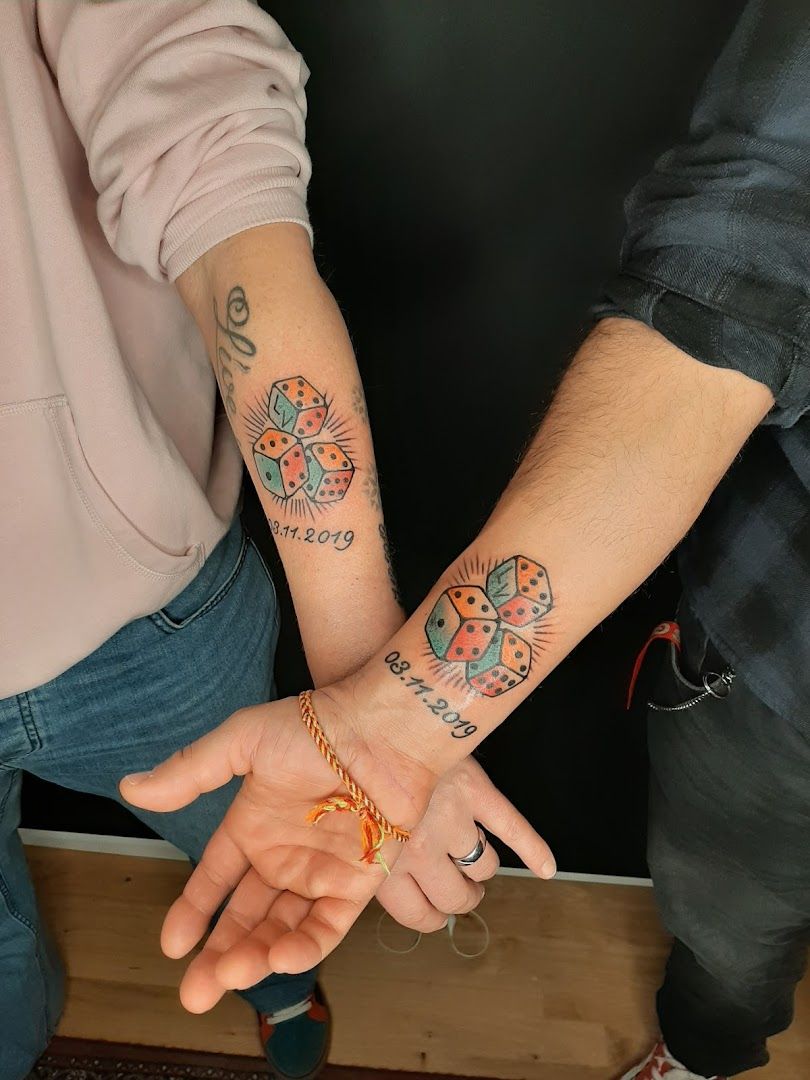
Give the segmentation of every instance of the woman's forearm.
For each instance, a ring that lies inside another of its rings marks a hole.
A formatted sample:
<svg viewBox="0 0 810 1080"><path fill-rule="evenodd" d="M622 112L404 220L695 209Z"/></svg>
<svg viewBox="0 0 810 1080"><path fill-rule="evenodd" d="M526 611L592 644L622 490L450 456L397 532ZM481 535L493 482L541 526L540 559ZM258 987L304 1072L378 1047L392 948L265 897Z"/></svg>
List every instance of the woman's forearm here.
<svg viewBox="0 0 810 1080"><path fill-rule="evenodd" d="M214 247L179 278L176 285L204 334L225 407L285 568L311 673L317 685L333 681L358 668L404 619L395 592L385 536L375 462L363 391L349 337L336 303L316 271L307 233L297 225L276 224L248 230Z"/></svg>

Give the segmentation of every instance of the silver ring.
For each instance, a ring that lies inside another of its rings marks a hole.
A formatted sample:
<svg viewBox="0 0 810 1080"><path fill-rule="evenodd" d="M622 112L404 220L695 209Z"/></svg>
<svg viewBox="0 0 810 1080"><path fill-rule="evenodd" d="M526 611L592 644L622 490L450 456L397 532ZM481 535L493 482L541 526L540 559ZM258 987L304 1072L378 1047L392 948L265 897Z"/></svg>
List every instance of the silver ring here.
<svg viewBox="0 0 810 1080"><path fill-rule="evenodd" d="M485 832L479 824L478 829L479 837L475 847L469 854L462 858L453 858L454 864L461 868L470 866L478 862L483 855L488 845L488 841Z"/></svg>

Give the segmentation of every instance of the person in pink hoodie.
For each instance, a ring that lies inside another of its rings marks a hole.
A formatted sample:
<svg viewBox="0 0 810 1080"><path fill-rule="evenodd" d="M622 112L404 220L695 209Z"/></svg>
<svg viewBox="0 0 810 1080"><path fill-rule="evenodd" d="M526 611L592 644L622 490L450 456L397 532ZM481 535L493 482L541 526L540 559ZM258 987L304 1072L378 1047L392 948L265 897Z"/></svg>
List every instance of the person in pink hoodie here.
<svg viewBox="0 0 810 1080"><path fill-rule="evenodd" d="M173 813L236 776L245 778L198 870L167 916L162 943L171 956L184 955L208 930L208 918L225 902L224 911L183 981L183 995L201 1008L210 1007L226 989L254 983L270 971L296 973L311 967L339 943L373 895L416 926L431 913L417 891L406 892L396 878L425 841L423 814L437 781L466 757L678 544L683 595L676 620L663 610L651 641L666 642L670 661L663 667L649 711L650 784L649 863L664 924L675 939L657 1000L661 1039L623 1080L690 1080L734 1075L767 1063L769 1037L789 1026L810 938L810 9L806 0L748 0L699 95L688 130L642 175L626 202L627 227L617 271L592 309L594 324L563 377L511 481L481 531L456 555L406 623L355 673L303 696L241 710L182 753L122 783L122 790L135 806ZM179 282L185 296L234 281L234 272L201 265L190 268ZM502 215L515 164L507 156L487 176L493 216ZM454 471L475 468L476 439L439 446ZM553 163L558 131L527 131ZM353 485L347 455L333 466L333 484ZM536 722L565 723L565 717L544 717L541 698L535 704ZM359 861L355 815L362 819L366 846ZM481 417L492 412L490 385L481 396ZM493 115L520 123L499 100ZM526 1016L542 1041L542 1019ZM508 214L511 229L521 229L519 213Z"/></svg>
<svg viewBox="0 0 810 1080"><path fill-rule="evenodd" d="M59 961L39 918L17 830L22 771L117 799L120 776L144 768L211 731L231 713L274 698L273 659L279 620L272 579L237 518L244 467L259 493L289 584L314 684L327 685L359 669L403 622L387 545L363 391L344 321L314 265L305 197L311 167L304 140L306 66L276 23L249 0L16 0L0 5L0 218L2 222L0 314L5 361L0 366L0 965L0 1077L23 1080L58 1023L64 990ZM398 874L391 909L413 909L413 889L427 903L426 928L477 904L498 860L480 841L476 818L506 836L531 866L551 865L547 846L469 759L437 791L430 833ZM329 1012L312 970L264 978L243 994L257 1011L271 1074L279 1079L315 1077L329 1050ZM139 810L141 817L198 862L238 789L235 782L168 816ZM194 885L202 909L221 876L203 863ZM455 867L446 856L476 856Z"/></svg>

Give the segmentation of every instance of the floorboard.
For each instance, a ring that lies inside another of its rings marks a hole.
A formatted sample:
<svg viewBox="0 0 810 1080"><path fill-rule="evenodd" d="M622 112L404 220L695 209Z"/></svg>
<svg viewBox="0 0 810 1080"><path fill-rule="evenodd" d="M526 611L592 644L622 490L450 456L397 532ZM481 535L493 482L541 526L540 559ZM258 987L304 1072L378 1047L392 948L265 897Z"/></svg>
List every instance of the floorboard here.
<svg viewBox="0 0 810 1080"><path fill-rule="evenodd" d="M490 883L481 911L491 928L491 945L483 957L466 961L453 953L446 933L427 938L408 956L391 955L378 942L379 908L370 907L342 947L326 964L323 980L336 1016L333 1062L345 1066L519 1080L611 1080L647 1048L655 1032L653 998L668 946L654 910L651 889L504 877ZM233 994L203 1018L189 1015L180 1006L175 992L182 965L159 954L158 933L163 913L181 888L188 870L182 863L125 856L31 848L28 853L43 912L60 945L70 974L68 1000L59 1034L76 1038L97 1038L230 1054L257 1055L259 1048L252 1011ZM806 979L798 995L796 1020L791 1030L773 1042L773 1063L756 1075L764 1080L790 1080L807 1075L810 1058L810 984ZM386 923L383 938L391 944L407 944L405 935Z"/></svg>

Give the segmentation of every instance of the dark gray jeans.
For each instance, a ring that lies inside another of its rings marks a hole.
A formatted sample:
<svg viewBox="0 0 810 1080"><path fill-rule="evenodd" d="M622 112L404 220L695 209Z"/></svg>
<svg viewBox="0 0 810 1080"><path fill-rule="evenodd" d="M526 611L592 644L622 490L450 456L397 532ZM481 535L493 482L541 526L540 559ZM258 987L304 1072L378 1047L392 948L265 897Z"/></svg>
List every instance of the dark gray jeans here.
<svg viewBox="0 0 810 1080"><path fill-rule="evenodd" d="M794 988L804 971L810 927L810 725L788 723L765 707L745 685L745 672L737 672L727 699L709 698L681 712L649 712L649 744L651 764L649 861L661 915L675 941L658 998L660 1026L671 1053L697 1074L729 1076L767 1063L766 1039L791 1024ZM720 670L724 662L695 618L683 603L679 615L684 646L680 659L673 648L659 680L655 701L664 704L683 702L700 693L700 674Z"/></svg>

